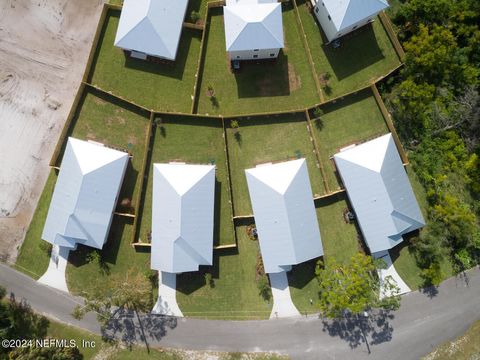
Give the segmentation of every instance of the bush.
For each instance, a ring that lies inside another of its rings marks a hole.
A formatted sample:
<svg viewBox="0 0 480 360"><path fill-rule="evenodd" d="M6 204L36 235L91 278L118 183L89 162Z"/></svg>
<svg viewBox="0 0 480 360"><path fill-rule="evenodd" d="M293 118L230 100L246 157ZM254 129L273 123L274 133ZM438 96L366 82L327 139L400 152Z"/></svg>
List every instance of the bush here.
<svg viewBox="0 0 480 360"><path fill-rule="evenodd" d="M193 10L190 15L190 18L193 23L197 23L201 18L200 13L194 10Z"/></svg>
<svg viewBox="0 0 480 360"><path fill-rule="evenodd" d="M263 275L257 282L257 287L259 291L259 295L266 301L269 302L272 296L271 290L270 286L269 281L266 275Z"/></svg>

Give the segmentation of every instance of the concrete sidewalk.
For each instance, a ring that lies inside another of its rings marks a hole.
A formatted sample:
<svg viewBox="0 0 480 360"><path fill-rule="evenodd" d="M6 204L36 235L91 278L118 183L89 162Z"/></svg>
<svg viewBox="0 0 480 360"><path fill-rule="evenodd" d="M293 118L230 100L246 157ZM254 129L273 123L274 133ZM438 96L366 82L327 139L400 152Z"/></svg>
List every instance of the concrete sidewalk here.
<svg viewBox="0 0 480 360"><path fill-rule="evenodd" d="M67 287L65 274L67 263L68 263L69 249L65 247L61 247L57 245L53 245L49 264L48 268L44 275L38 279L38 282L65 292L69 292Z"/></svg>
<svg viewBox="0 0 480 360"><path fill-rule="evenodd" d="M285 271L278 273L273 273L269 274L270 282L272 291L273 299L273 305L271 314L270 319L281 317L289 317L300 316L299 312L295 306L292 301L288 284L288 279Z"/></svg>
<svg viewBox="0 0 480 360"><path fill-rule="evenodd" d="M164 272L158 271L159 285L157 302L152 310L152 313L157 314L175 316L179 317L183 317L183 314L178 306L176 299L176 274Z"/></svg>

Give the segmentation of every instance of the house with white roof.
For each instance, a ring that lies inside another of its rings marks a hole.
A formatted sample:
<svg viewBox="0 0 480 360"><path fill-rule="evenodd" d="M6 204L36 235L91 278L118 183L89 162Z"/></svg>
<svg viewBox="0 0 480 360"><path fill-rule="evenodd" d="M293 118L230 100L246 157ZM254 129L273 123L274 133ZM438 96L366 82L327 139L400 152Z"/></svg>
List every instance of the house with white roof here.
<svg viewBox="0 0 480 360"><path fill-rule="evenodd" d="M188 3L188 0L125 0L123 6L115 39L114 45L127 51L131 51L131 56L137 58L146 59L147 55L174 61L176 57L184 20Z"/></svg>
<svg viewBox="0 0 480 360"><path fill-rule="evenodd" d="M314 12L329 42L330 42L360 27L373 21L377 14L389 7L387 0L311 0L314 4Z"/></svg>
<svg viewBox="0 0 480 360"><path fill-rule="evenodd" d="M69 137L60 170L53 194L42 235L42 239L52 244L71 249L75 249L78 243L101 250L108 237L109 230L129 158L127 153L105 147L101 144L84 141Z"/></svg>
<svg viewBox="0 0 480 360"><path fill-rule="evenodd" d="M260 165L254 168L245 170L263 261L266 273L276 273L290 270L292 266L323 255L323 251L320 234L305 158L281 163Z"/></svg>
<svg viewBox="0 0 480 360"><path fill-rule="evenodd" d="M154 164L153 169L152 235L151 244L151 268L159 271L159 285L158 298L152 312L166 315L183 316L176 300L176 273L198 271L200 265L212 265L213 251L214 209L215 185L215 165L193 165L181 163L170 163L168 164Z"/></svg>
<svg viewBox="0 0 480 360"><path fill-rule="evenodd" d="M404 293L410 290L396 272L391 261L388 250L403 242L403 235L423 227L425 222L393 139L391 133L365 143L348 148L334 155L335 163L347 192L348 197L356 215L357 221L367 245L375 258L383 258L387 264L387 269L381 271L380 277L389 275L393 277Z"/></svg>
<svg viewBox="0 0 480 360"><path fill-rule="evenodd" d="M283 26L281 4L274 0L227 0L224 9L224 19L226 43L226 49L231 60L244 60L267 59L277 58L280 50L284 47Z"/></svg>

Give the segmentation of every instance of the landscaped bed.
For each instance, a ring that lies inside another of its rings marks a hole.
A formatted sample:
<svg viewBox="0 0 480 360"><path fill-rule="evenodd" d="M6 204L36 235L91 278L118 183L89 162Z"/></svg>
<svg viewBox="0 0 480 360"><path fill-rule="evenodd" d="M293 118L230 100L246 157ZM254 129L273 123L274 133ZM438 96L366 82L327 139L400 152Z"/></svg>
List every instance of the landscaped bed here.
<svg viewBox="0 0 480 360"><path fill-rule="evenodd" d="M142 242L147 242L148 234L151 229L151 221L153 174L153 163L167 163L173 161L185 162L189 164L214 164L216 168L215 209L214 220L214 241L215 245L235 244L230 201L231 200L228 182L223 128L221 119L214 119L191 117L169 116L157 115L155 119L156 126L154 127L152 152L146 173L148 177L143 205L139 238Z"/></svg>
<svg viewBox="0 0 480 360"><path fill-rule="evenodd" d="M322 86L325 98L333 98L367 86L380 77L385 75L400 65L400 61L387 34L378 18L370 25L363 26L353 33L346 35L340 39L340 47L335 49L330 45L326 45L327 41L325 36L313 13L307 8L307 0L297 0L301 20L305 31L308 44L311 51L316 71Z"/></svg>
<svg viewBox="0 0 480 360"><path fill-rule="evenodd" d="M270 162L280 162L305 157L307 161L308 170L313 194L323 194L322 180L313 145L310 138L304 113L295 113L293 114L282 114L274 116L266 116L234 119L238 122L239 128L231 128L231 121L226 121L227 131L227 140L229 152L235 215L246 215L252 213L245 173L245 169L252 168L259 164Z"/></svg>
<svg viewBox="0 0 480 360"><path fill-rule="evenodd" d="M120 12L112 9L108 14L99 42L89 78L90 83L114 94L120 96L150 109L161 111L189 113L191 111L198 60L200 53L201 31L183 28L175 62L164 61L157 63L134 59L126 56L122 50L114 46L114 42L119 20Z"/></svg>
<svg viewBox="0 0 480 360"><path fill-rule="evenodd" d="M320 116L320 120L313 120L313 124L312 128L318 144L322 162L330 191L334 191L340 188L336 173L335 166L331 157L342 148L352 144L366 141L389 132L381 112L369 89L347 97L334 103L329 103L321 107L324 114ZM313 111L310 116L314 119Z"/></svg>
<svg viewBox="0 0 480 360"><path fill-rule="evenodd" d="M347 209L346 194L342 193L316 202L316 209L321 235L325 259L334 258L337 262L345 264L348 263L353 255L362 250L362 245L359 241L358 232L355 224L345 222L344 213ZM299 310L303 313L318 312L318 282L315 276L315 268L318 258L308 262L294 266L289 274L289 282L292 299ZM310 305L310 299L314 301Z"/></svg>
<svg viewBox="0 0 480 360"><path fill-rule="evenodd" d="M214 267L203 267L202 271L177 275L177 301L184 315L191 317L233 319L237 320L244 319L264 319L269 317L272 304L264 300L260 295L256 283L256 261L259 248L257 241L252 241L247 235L245 226L236 227L238 242L238 251L234 249L218 250L214 252ZM211 272L213 281L212 287L206 283L204 272Z"/></svg>
<svg viewBox="0 0 480 360"><path fill-rule="evenodd" d="M300 109L319 102L312 73L298 27L295 13L290 3L283 3L283 22L285 38L285 47L276 61L242 62L240 70L236 73L232 73L226 51L223 12L221 8L210 9L209 25L207 29L205 58L198 99L198 112L203 113L227 115L266 112L294 109ZM214 88L214 98L207 96L208 87Z"/></svg>

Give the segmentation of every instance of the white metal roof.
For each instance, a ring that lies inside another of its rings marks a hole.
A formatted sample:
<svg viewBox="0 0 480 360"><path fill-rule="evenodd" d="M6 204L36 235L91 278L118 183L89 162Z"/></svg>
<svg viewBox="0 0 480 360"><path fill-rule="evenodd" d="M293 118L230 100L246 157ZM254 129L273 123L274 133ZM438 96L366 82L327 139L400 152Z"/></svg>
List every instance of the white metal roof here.
<svg viewBox="0 0 480 360"><path fill-rule="evenodd" d="M175 273L197 271L200 265L212 265L214 212L215 178L215 165L190 165L175 163L168 164L154 164L153 169L152 237L151 268L161 271Z"/></svg>
<svg viewBox="0 0 480 360"><path fill-rule="evenodd" d="M118 47L172 60L175 60L187 6L189 0L125 0L123 6L118 27L114 44Z"/></svg>
<svg viewBox="0 0 480 360"><path fill-rule="evenodd" d="M257 229L264 266L267 273L275 273L283 271L288 271L291 265L297 264L323 255L323 251L318 223L305 159L300 159L271 165L262 165L245 171Z"/></svg>
<svg viewBox="0 0 480 360"><path fill-rule="evenodd" d="M409 232L423 227L425 223L391 134L388 134L334 155L335 162L353 207L366 242L372 253L390 249L402 241L402 235Z"/></svg>
<svg viewBox="0 0 480 360"><path fill-rule="evenodd" d="M284 47L283 26L281 4L275 1L269 2L258 0L242 0L238 1L230 1L224 8L224 16L226 43L226 47L227 51L239 51L259 49L275 49Z"/></svg>
<svg viewBox="0 0 480 360"><path fill-rule="evenodd" d="M356 23L372 16L385 9L389 6L387 0L323 0L323 3L330 16L333 23L338 31L347 28ZM317 0L320 4L322 0ZM321 4L317 5L321 7Z"/></svg>
<svg viewBox="0 0 480 360"><path fill-rule="evenodd" d="M42 235L42 239L56 245L73 248L79 243L96 248L101 249L108 236L111 220L128 162L128 154L126 153L70 137L67 144Z"/></svg>

